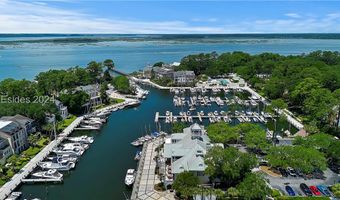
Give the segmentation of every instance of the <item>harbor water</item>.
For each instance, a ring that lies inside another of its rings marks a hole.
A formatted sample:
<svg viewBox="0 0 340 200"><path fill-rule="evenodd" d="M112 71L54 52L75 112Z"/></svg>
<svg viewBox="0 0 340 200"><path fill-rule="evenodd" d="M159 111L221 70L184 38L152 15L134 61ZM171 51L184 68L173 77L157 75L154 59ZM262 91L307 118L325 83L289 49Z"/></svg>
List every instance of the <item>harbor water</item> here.
<svg viewBox="0 0 340 200"><path fill-rule="evenodd" d="M137 138L156 129L154 121L155 113L159 112L165 115L166 110L178 114L181 110L187 111L188 107L174 107L172 100L173 96L169 91L164 91L151 88L147 88L150 92L148 98L142 102L140 106L117 111L110 115L107 124L104 125L100 131L84 132L75 132L74 135L88 134L95 137L95 141L79 160L75 169L66 173L63 184L25 184L18 189L23 193L22 199L27 198L36 198L52 200L69 199L75 200L118 199L124 199L130 196L131 190L125 187L124 182L125 173L128 168L136 168L136 162L134 158L137 148L132 146L130 143ZM197 111L203 110L205 113L216 110L227 110L227 106L221 108L215 104L209 107L197 107ZM169 131L171 125L162 123L162 130ZM284 128L288 127L285 123ZM281 125L278 129L282 129Z"/></svg>
<svg viewBox="0 0 340 200"><path fill-rule="evenodd" d="M110 35L105 37L111 37L118 40L89 43L83 42L52 42L45 39L53 39L62 37L46 37L41 36L23 37L19 36L13 37L4 36L0 35L0 80L7 78L26 79L32 80L38 73L52 69L64 69L76 66L84 66L92 60L98 61L102 61L109 58L113 59L118 69L127 72L132 72L140 69L149 64L153 64L159 61L170 62L179 61L183 57L190 54L205 53L215 51L219 53L237 51L243 51L252 54L256 54L264 52L271 52L285 55L306 53L317 50L323 50L340 51L340 39L315 39L303 38L303 35L298 38L290 37L278 38L274 38L270 35L251 35L238 38L226 35L217 37L207 35L202 38L190 37L190 36L178 38L173 36L168 39L147 39L152 36L136 35L119 40L117 35ZM26 43L22 40L36 40L36 42ZM94 35L93 38L104 37ZM80 37L90 37L88 36L77 36ZM140 40L130 40L136 38Z"/></svg>

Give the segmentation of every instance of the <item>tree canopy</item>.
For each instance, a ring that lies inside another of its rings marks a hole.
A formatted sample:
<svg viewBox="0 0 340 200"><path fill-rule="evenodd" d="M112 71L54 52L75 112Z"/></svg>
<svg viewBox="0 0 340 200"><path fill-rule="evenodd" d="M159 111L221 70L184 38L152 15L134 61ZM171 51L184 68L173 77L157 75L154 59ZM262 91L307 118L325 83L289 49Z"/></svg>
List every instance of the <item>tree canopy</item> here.
<svg viewBox="0 0 340 200"><path fill-rule="evenodd" d="M309 173L316 169L325 170L327 165L326 159L324 154L312 147L306 147L298 145L299 146L285 146L273 147L270 149L266 158L271 166L276 167L292 167L296 169L299 169L304 172Z"/></svg>
<svg viewBox="0 0 340 200"><path fill-rule="evenodd" d="M181 197L187 199L195 194L195 192L198 186L199 182L199 178L190 172L185 171L177 175L175 180L172 186L176 191L179 195Z"/></svg>
<svg viewBox="0 0 340 200"><path fill-rule="evenodd" d="M241 180L245 175L246 173L250 172L251 169L256 166L257 162L256 157L251 154L239 152L236 148L232 147L227 147L229 148L224 149L220 147L214 147L209 150L205 157L205 162L207 166L205 173L210 176L211 180L220 179L224 184L230 185Z"/></svg>
<svg viewBox="0 0 340 200"><path fill-rule="evenodd" d="M242 198L243 199L247 200L260 199L266 199L266 195L267 195L271 194L271 190L267 185L266 183L260 175L252 173L248 173L241 183L236 186L238 187L236 187L239 192L239 194Z"/></svg>

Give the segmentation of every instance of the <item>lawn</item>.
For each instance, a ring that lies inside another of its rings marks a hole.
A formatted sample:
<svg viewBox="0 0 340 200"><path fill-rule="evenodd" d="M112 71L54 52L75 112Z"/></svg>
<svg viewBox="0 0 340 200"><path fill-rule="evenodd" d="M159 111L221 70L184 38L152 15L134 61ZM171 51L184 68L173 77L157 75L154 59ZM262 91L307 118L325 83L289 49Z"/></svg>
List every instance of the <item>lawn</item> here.
<svg viewBox="0 0 340 200"><path fill-rule="evenodd" d="M30 159L31 159L43 149L49 142L49 138L45 136L40 136L40 138L36 141L35 141L33 145L19 155L13 155L7 159L7 166L1 166L0 181L0 186L4 184L17 172L28 163Z"/></svg>
<svg viewBox="0 0 340 200"><path fill-rule="evenodd" d="M73 115L68 116L67 118L60 122L58 122L57 127L58 132L60 132L70 125L77 117Z"/></svg>

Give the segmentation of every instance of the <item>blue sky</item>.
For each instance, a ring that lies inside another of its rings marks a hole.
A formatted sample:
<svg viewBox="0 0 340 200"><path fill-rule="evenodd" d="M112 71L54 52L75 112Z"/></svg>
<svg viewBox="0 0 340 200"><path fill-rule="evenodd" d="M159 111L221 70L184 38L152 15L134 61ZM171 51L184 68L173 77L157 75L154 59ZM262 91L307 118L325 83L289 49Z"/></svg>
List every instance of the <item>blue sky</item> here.
<svg viewBox="0 0 340 200"><path fill-rule="evenodd" d="M125 1L103 0L99 1L83 0L34 1L24 0L0 0L0 33L7 33L293 33L326 32L340 33L340 1L257 1L253 0L243 1L157 1L153 0L145 1Z"/></svg>

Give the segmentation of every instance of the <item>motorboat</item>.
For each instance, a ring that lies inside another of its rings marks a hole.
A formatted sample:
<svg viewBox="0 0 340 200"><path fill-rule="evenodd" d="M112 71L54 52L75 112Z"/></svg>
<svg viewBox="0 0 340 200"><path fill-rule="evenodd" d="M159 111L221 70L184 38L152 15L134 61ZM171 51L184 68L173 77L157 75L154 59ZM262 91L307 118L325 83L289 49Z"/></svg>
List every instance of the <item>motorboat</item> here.
<svg viewBox="0 0 340 200"><path fill-rule="evenodd" d="M89 148L89 145L88 144L78 143L80 142L76 142L74 143L67 143L62 145L65 150L77 148L85 150Z"/></svg>
<svg viewBox="0 0 340 200"><path fill-rule="evenodd" d="M73 142L82 143L89 144L94 142L94 141L93 137L86 136L84 135L85 136L73 137L69 137L68 140Z"/></svg>
<svg viewBox="0 0 340 200"><path fill-rule="evenodd" d="M73 156L69 154L62 154L64 155L60 155L47 157L47 159L55 162L61 162L65 160L68 161L72 162L76 162L78 161L78 157L73 155Z"/></svg>
<svg viewBox="0 0 340 200"><path fill-rule="evenodd" d="M51 151L58 155L68 154L69 155L76 156L80 156L84 153L84 149L77 148L69 149L59 148L55 148Z"/></svg>
<svg viewBox="0 0 340 200"><path fill-rule="evenodd" d="M63 174L59 173L56 169L50 169L47 171L40 171L32 174L32 176L36 178L53 179L61 179L63 178Z"/></svg>
<svg viewBox="0 0 340 200"><path fill-rule="evenodd" d="M135 175L136 177L135 172L135 170L133 169L128 169L125 177L125 185L130 187L131 186L132 186L135 180Z"/></svg>
<svg viewBox="0 0 340 200"><path fill-rule="evenodd" d="M60 171L67 171L74 168L75 167L75 163L74 162L64 161L60 163L50 162L42 162L38 163L38 166L44 170L54 169Z"/></svg>
<svg viewBox="0 0 340 200"><path fill-rule="evenodd" d="M135 160L137 161L141 159L142 152L141 151L137 151L135 156L134 159Z"/></svg>

